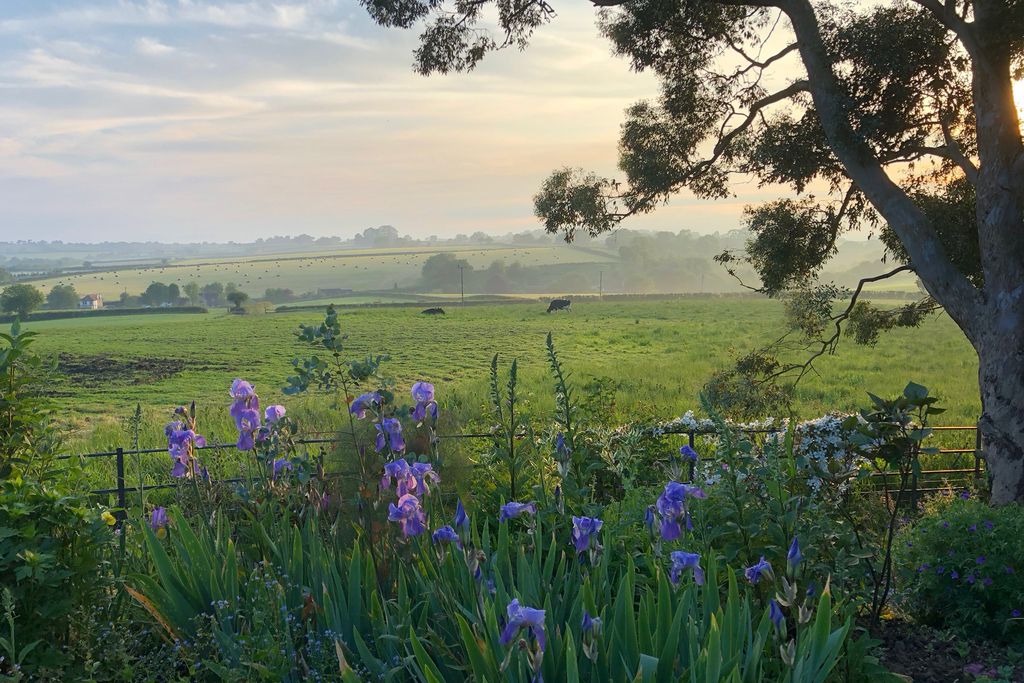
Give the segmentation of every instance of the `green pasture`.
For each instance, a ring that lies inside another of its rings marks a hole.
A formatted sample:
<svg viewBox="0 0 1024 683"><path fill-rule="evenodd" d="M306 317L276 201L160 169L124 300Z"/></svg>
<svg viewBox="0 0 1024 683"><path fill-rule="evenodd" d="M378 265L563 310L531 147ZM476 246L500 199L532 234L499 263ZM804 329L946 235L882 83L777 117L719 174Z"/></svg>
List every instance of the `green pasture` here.
<svg viewBox="0 0 1024 683"><path fill-rule="evenodd" d="M341 312L353 358L384 352L392 358L383 371L404 390L417 379L434 381L442 407L456 428L485 409L487 369L495 352L505 363L518 357L529 409L544 412L552 404L543 341L550 330L579 387L599 380L613 389L607 410L623 421L635 418L666 419L698 407L698 393L709 375L734 358L781 333L781 305L765 300L712 298L649 302L578 302L571 313L546 314L544 304L449 307L447 316L423 316L416 308L356 309ZM36 349L59 358L65 376L54 383L52 392L62 409L60 418L72 429L67 449L81 452L129 443L123 420L140 403L146 415L142 447L162 445L162 426L175 406L196 399L208 437L233 438L227 411L229 384L236 376L254 381L265 403L282 401L313 430L332 430L339 426L339 415L323 398L283 398L280 392L294 357L309 353L293 336L299 324L319 322L319 312L301 312L239 316L221 313L62 320L27 324L39 334ZM975 355L951 320L939 316L919 330L901 330L888 334L873 348L844 343L838 355L822 359L817 370L798 387L796 409L802 418L864 405L867 391L883 395L899 392L909 379L929 386L949 410L941 418L944 424L973 424L979 412Z"/></svg>
<svg viewBox="0 0 1024 683"><path fill-rule="evenodd" d="M484 268L494 261L518 262L525 266L606 262L612 258L611 252L595 247L573 247L566 244L542 247L506 247L453 249L414 247L402 249L354 250L309 254L287 254L239 259L177 261L161 266L112 269L108 271L73 274L31 282L45 293L58 284L71 284L80 294L97 293L109 300L117 300L121 293L139 294L154 281L182 286L191 280L203 285L217 280L222 283L233 282L253 297L262 296L267 288L288 288L298 294L323 288L344 288L356 290L384 290L413 285L418 280L424 262L433 254L449 251L466 260L475 268Z"/></svg>

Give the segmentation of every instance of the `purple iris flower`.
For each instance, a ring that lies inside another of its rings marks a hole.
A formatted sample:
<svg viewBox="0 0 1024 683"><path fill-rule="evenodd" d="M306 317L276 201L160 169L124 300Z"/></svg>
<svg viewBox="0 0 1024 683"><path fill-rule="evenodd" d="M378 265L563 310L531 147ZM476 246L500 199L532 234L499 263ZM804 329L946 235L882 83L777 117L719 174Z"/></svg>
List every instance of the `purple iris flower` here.
<svg viewBox="0 0 1024 683"><path fill-rule="evenodd" d="M406 494L399 498L397 505L393 503L389 504L389 521L398 522L405 537L417 536L426 530L426 517L418 498L410 494Z"/></svg>
<svg viewBox="0 0 1024 683"><path fill-rule="evenodd" d="M664 540L673 540L679 538L682 534L682 527L680 522L684 521L689 530L692 526L687 506L687 498L706 498L705 492L698 487L682 483L671 481L665 487L663 492L656 501L656 508L662 519L661 533Z"/></svg>
<svg viewBox="0 0 1024 683"><path fill-rule="evenodd" d="M781 631L784 621L784 615L778 603L775 599L771 599L769 605L769 617L772 623L777 630Z"/></svg>
<svg viewBox="0 0 1024 683"><path fill-rule="evenodd" d="M380 485L381 489L389 489L393 481L396 486L396 494L400 497L417 489L417 484L416 480L413 476L410 466L403 457L392 462L385 464L384 469L384 473Z"/></svg>
<svg viewBox="0 0 1024 683"><path fill-rule="evenodd" d="M585 553L591 546L598 547L597 535L603 525L603 521L597 518L585 517L577 517L572 517L573 527L571 536L574 542L577 553Z"/></svg>
<svg viewBox="0 0 1024 683"><path fill-rule="evenodd" d="M962 491L959 497L964 500L968 500L970 497L970 493L969 491L965 489L966 490Z"/></svg>
<svg viewBox="0 0 1024 683"><path fill-rule="evenodd" d="M233 399L248 399L255 396L254 386L250 383L242 379L235 379L231 385L230 394Z"/></svg>
<svg viewBox="0 0 1024 683"><path fill-rule="evenodd" d="M271 405L266 408L264 417L266 422L269 424L275 424L283 418L286 412L285 406L279 405Z"/></svg>
<svg viewBox="0 0 1024 683"><path fill-rule="evenodd" d="M703 585L705 578L704 572L700 566L700 555L697 553L690 553L683 551L675 551L670 554L671 566L670 577L673 584L678 584L681 576L684 571L689 570L693 571L694 578L696 585Z"/></svg>
<svg viewBox="0 0 1024 683"><path fill-rule="evenodd" d="M771 580L775 577L770 563L765 560L764 556L761 556L759 561L753 565L745 569L744 574L747 580L753 585L758 584L764 578Z"/></svg>
<svg viewBox="0 0 1024 683"><path fill-rule="evenodd" d="M976 577L972 574L970 574L965 577L965 581L969 584L974 584L976 580Z"/></svg>
<svg viewBox="0 0 1024 683"><path fill-rule="evenodd" d="M955 569L950 572L950 577L952 580L956 580L959 578L959 574Z"/></svg>
<svg viewBox="0 0 1024 683"><path fill-rule="evenodd" d="M412 418L415 422L420 423L424 421L429 413L431 418L436 420L438 413L438 408L435 400L434 385L427 382L417 382L412 386L411 393L412 397L416 404L411 413Z"/></svg>
<svg viewBox="0 0 1024 683"><path fill-rule="evenodd" d="M1014 618L1020 618L1022 613L1019 609L1015 609L1011 611L1011 617Z"/></svg>
<svg viewBox="0 0 1024 683"><path fill-rule="evenodd" d="M994 529L994 524L989 520L985 520L983 523L985 529L990 531Z"/></svg>
<svg viewBox="0 0 1024 683"><path fill-rule="evenodd" d="M452 526L445 526L436 530L432 535L432 539L435 544L440 543L445 544L454 543L456 546L461 548L461 542L457 533Z"/></svg>
<svg viewBox="0 0 1024 683"><path fill-rule="evenodd" d="M983 565L986 561L986 557L982 555L976 558L976 564L981 565Z"/></svg>
<svg viewBox="0 0 1024 683"><path fill-rule="evenodd" d="M601 622L600 618L591 617L591 615L584 609L581 627L582 634L586 634L600 627Z"/></svg>
<svg viewBox="0 0 1024 683"><path fill-rule="evenodd" d="M511 502L500 506L499 522L504 522L511 519L517 518L525 513L532 515L536 514L537 508L536 503L532 502L528 503Z"/></svg>
<svg viewBox="0 0 1024 683"><path fill-rule="evenodd" d="M546 644L546 640L544 627L545 611L520 605L519 599L513 599L507 608L507 621L500 637L500 643L504 646L508 646L520 631L528 628L538 644L540 651L544 651Z"/></svg>
<svg viewBox="0 0 1024 683"><path fill-rule="evenodd" d="M436 484L440 484L440 477L438 473L432 469L432 465L428 463L417 462L410 465L410 472L416 483L417 496L427 495L430 491L428 482Z"/></svg>
<svg viewBox="0 0 1024 683"><path fill-rule="evenodd" d="M158 538L163 538L167 532L167 527L169 522L166 510L164 507L156 507L152 512L151 519L149 525Z"/></svg>
<svg viewBox="0 0 1024 683"><path fill-rule="evenodd" d="M791 574L795 574L803 558L800 548L798 538L794 536L787 555L787 567Z"/></svg>
<svg viewBox="0 0 1024 683"><path fill-rule="evenodd" d="M653 529L655 522L655 506L651 505L646 508L644 518L644 524L647 528L649 532L653 534Z"/></svg>
<svg viewBox="0 0 1024 683"><path fill-rule="evenodd" d="M968 527L968 531L972 533L976 532L977 530L977 524L973 524Z"/></svg>
<svg viewBox="0 0 1024 683"><path fill-rule="evenodd" d="M458 500L453 523L456 528L463 529L469 529L469 521L467 513L466 514L461 498Z"/></svg>
<svg viewBox="0 0 1024 683"><path fill-rule="evenodd" d="M992 585L993 581L990 577L983 577L982 582L983 586L987 587Z"/></svg>
<svg viewBox="0 0 1024 683"><path fill-rule="evenodd" d="M375 446L377 452L384 450L385 445L389 446L390 450L394 452L402 452L405 448L405 443L401 432L402 428L399 420L395 418L384 418L381 422L374 425L377 431Z"/></svg>
<svg viewBox="0 0 1024 683"><path fill-rule="evenodd" d="M203 447L207 444L205 438L191 429L186 428L183 422L171 422L164 428L168 441L168 452L174 462L171 475L177 478L189 476L199 469L193 454L194 447Z"/></svg>
<svg viewBox="0 0 1024 683"><path fill-rule="evenodd" d="M561 459L565 459L570 455L571 451L566 442L563 433L558 432L556 436L555 449L557 454Z"/></svg>
<svg viewBox="0 0 1024 683"><path fill-rule="evenodd" d="M1005 573L1010 574L1014 574L1015 572L1014 568L1011 566L1005 566L1004 569Z"/></svg>
<svg viewBox="0 0 1024 683"><path fill-rule="evenodd" d="M697 462L699 458L698 453L688 444L683 446L678 450L683 459L692 462Z"/></svg>
<svg viewBox="0 0 1024 683"><path fill-rule="evenodd" d="M361 395L352 402L350 406L350 414L354 415L357 419L364 419L366 415L366 411L372 408L375 403L378 407L383 401L382 395L377 392L369 392Z"/></svg>
<svg viewBox="0 0 1024 683"><path fill-rule="evenodd" d="M282 472L286 470L291 471L293 467L292 463L286 458L280 458L273 461L273 471L272 478L276 480L277 478L281 476Z"/></svg>

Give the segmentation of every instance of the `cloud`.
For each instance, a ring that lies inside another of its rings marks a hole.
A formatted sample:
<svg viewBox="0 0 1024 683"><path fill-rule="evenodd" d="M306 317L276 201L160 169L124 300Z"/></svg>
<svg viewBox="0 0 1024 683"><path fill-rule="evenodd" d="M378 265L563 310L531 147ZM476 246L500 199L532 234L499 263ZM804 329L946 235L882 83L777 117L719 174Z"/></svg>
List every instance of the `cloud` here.
<svg viewBox="0 0 1024 683"><path fill-rule="evenodd" d="M141 54L148 56L163 56L175 52L175 48L165 44L156 39L148 37L139 37L135 43L136 51Z"/></svg>

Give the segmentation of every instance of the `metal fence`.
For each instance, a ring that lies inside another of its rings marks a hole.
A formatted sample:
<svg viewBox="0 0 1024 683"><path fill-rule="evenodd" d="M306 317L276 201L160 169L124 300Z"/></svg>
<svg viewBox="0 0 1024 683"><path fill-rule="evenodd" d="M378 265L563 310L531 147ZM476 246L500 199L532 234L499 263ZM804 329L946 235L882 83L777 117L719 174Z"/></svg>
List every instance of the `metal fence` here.
<svg viewBox="0 0 1024 683"><path fill-rule="evenodd" d="M978 482L983 475L982 441L980 432L976 426L932 426L933 438L959 433L970 437L971 446L938 447L938 454L953 457L957 465L965 458L970 466L921 470L919 477L915 475L911 481L912 500L916 501L919 495L946 490L951 485L965 485ZM167 454L167 448L131 449L119 447L113 450L93 453L58 455L56 460L114 458L115 487L90 491L91 495L116 496L116 507L125 508L128 503L128 495L145 491L178 488L179 480L149 485L128 485L126 477L126 456L147 456L157 454ZM661 431L661 435L685 437L690 447L696 447L697 437L716 437L718 432L698 429L668 429ZM330 437L298 439L292 442L300 446L320 446L335 445L343 441L339 434ZM492 433L457 433L437 436L441 440L464 439L493 439ZM234 442L195 447L201 451L236 450ZM897 472L876 472L871 475L882 485L884 479L900 476ZM741 431L750 434L780 434L783 430L762 429ZM244 478L213 479L213 483L242 483ZM343 472L331 472L328 477L345 476ZM692 479L694 472L691 463L690 474Z"/></svg>

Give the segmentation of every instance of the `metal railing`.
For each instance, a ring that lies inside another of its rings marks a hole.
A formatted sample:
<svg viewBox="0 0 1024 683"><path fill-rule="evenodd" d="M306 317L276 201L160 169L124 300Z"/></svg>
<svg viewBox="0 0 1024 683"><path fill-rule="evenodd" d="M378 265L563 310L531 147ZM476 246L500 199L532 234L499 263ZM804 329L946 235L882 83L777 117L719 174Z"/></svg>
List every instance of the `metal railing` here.
<svg viewBox="0 0 1024 683"><path fill-rule="evenodd" d="M938 448L938 455L969 455L974 459L971 467L921 470L920 477L913 475L911 485L913 500L917 500L920 495L947 490L951 480L965 484L969 481L978 482L983 474L982 441L980 432L976 426L939 426L931 428L934 434L961 432L973 432L974 447ZM89 494L96 495L116 496L117 508L125 508L128 503L128 495L145 491L178 488L179 481L131 486L127 484L125 461L126 456L143 456L157 454L167 454L167 448L129 449L120 447L109 451L79 454L64 454L56 456L56 460L114 458L116 487L93 490ZM697 437L718 436L717 432L710 430L675 428L662 429L660 434L667 436L685 436L690 447L695 448ZM323 446L341 443L344 437L352 437L343 433L335 433L332 437L295 439L292 443L299 446L320 446L322 451ZM440 440L467 439L493 439L495 434L483 432L479 433L458 433L437 435ZM236 450L236 443L218 443L194 448L198 451ZM779 434L785 430L779 429L743 429L746 434ZM899 476L899 472L873 472L871 477L881 480ZM211 480L215 483L242 483L245 479L237 477ZM345 477L348 473L332 472L325 475L332 478ZM694 475L694 464L690 463L689 472L691 481Z"/></svg>

